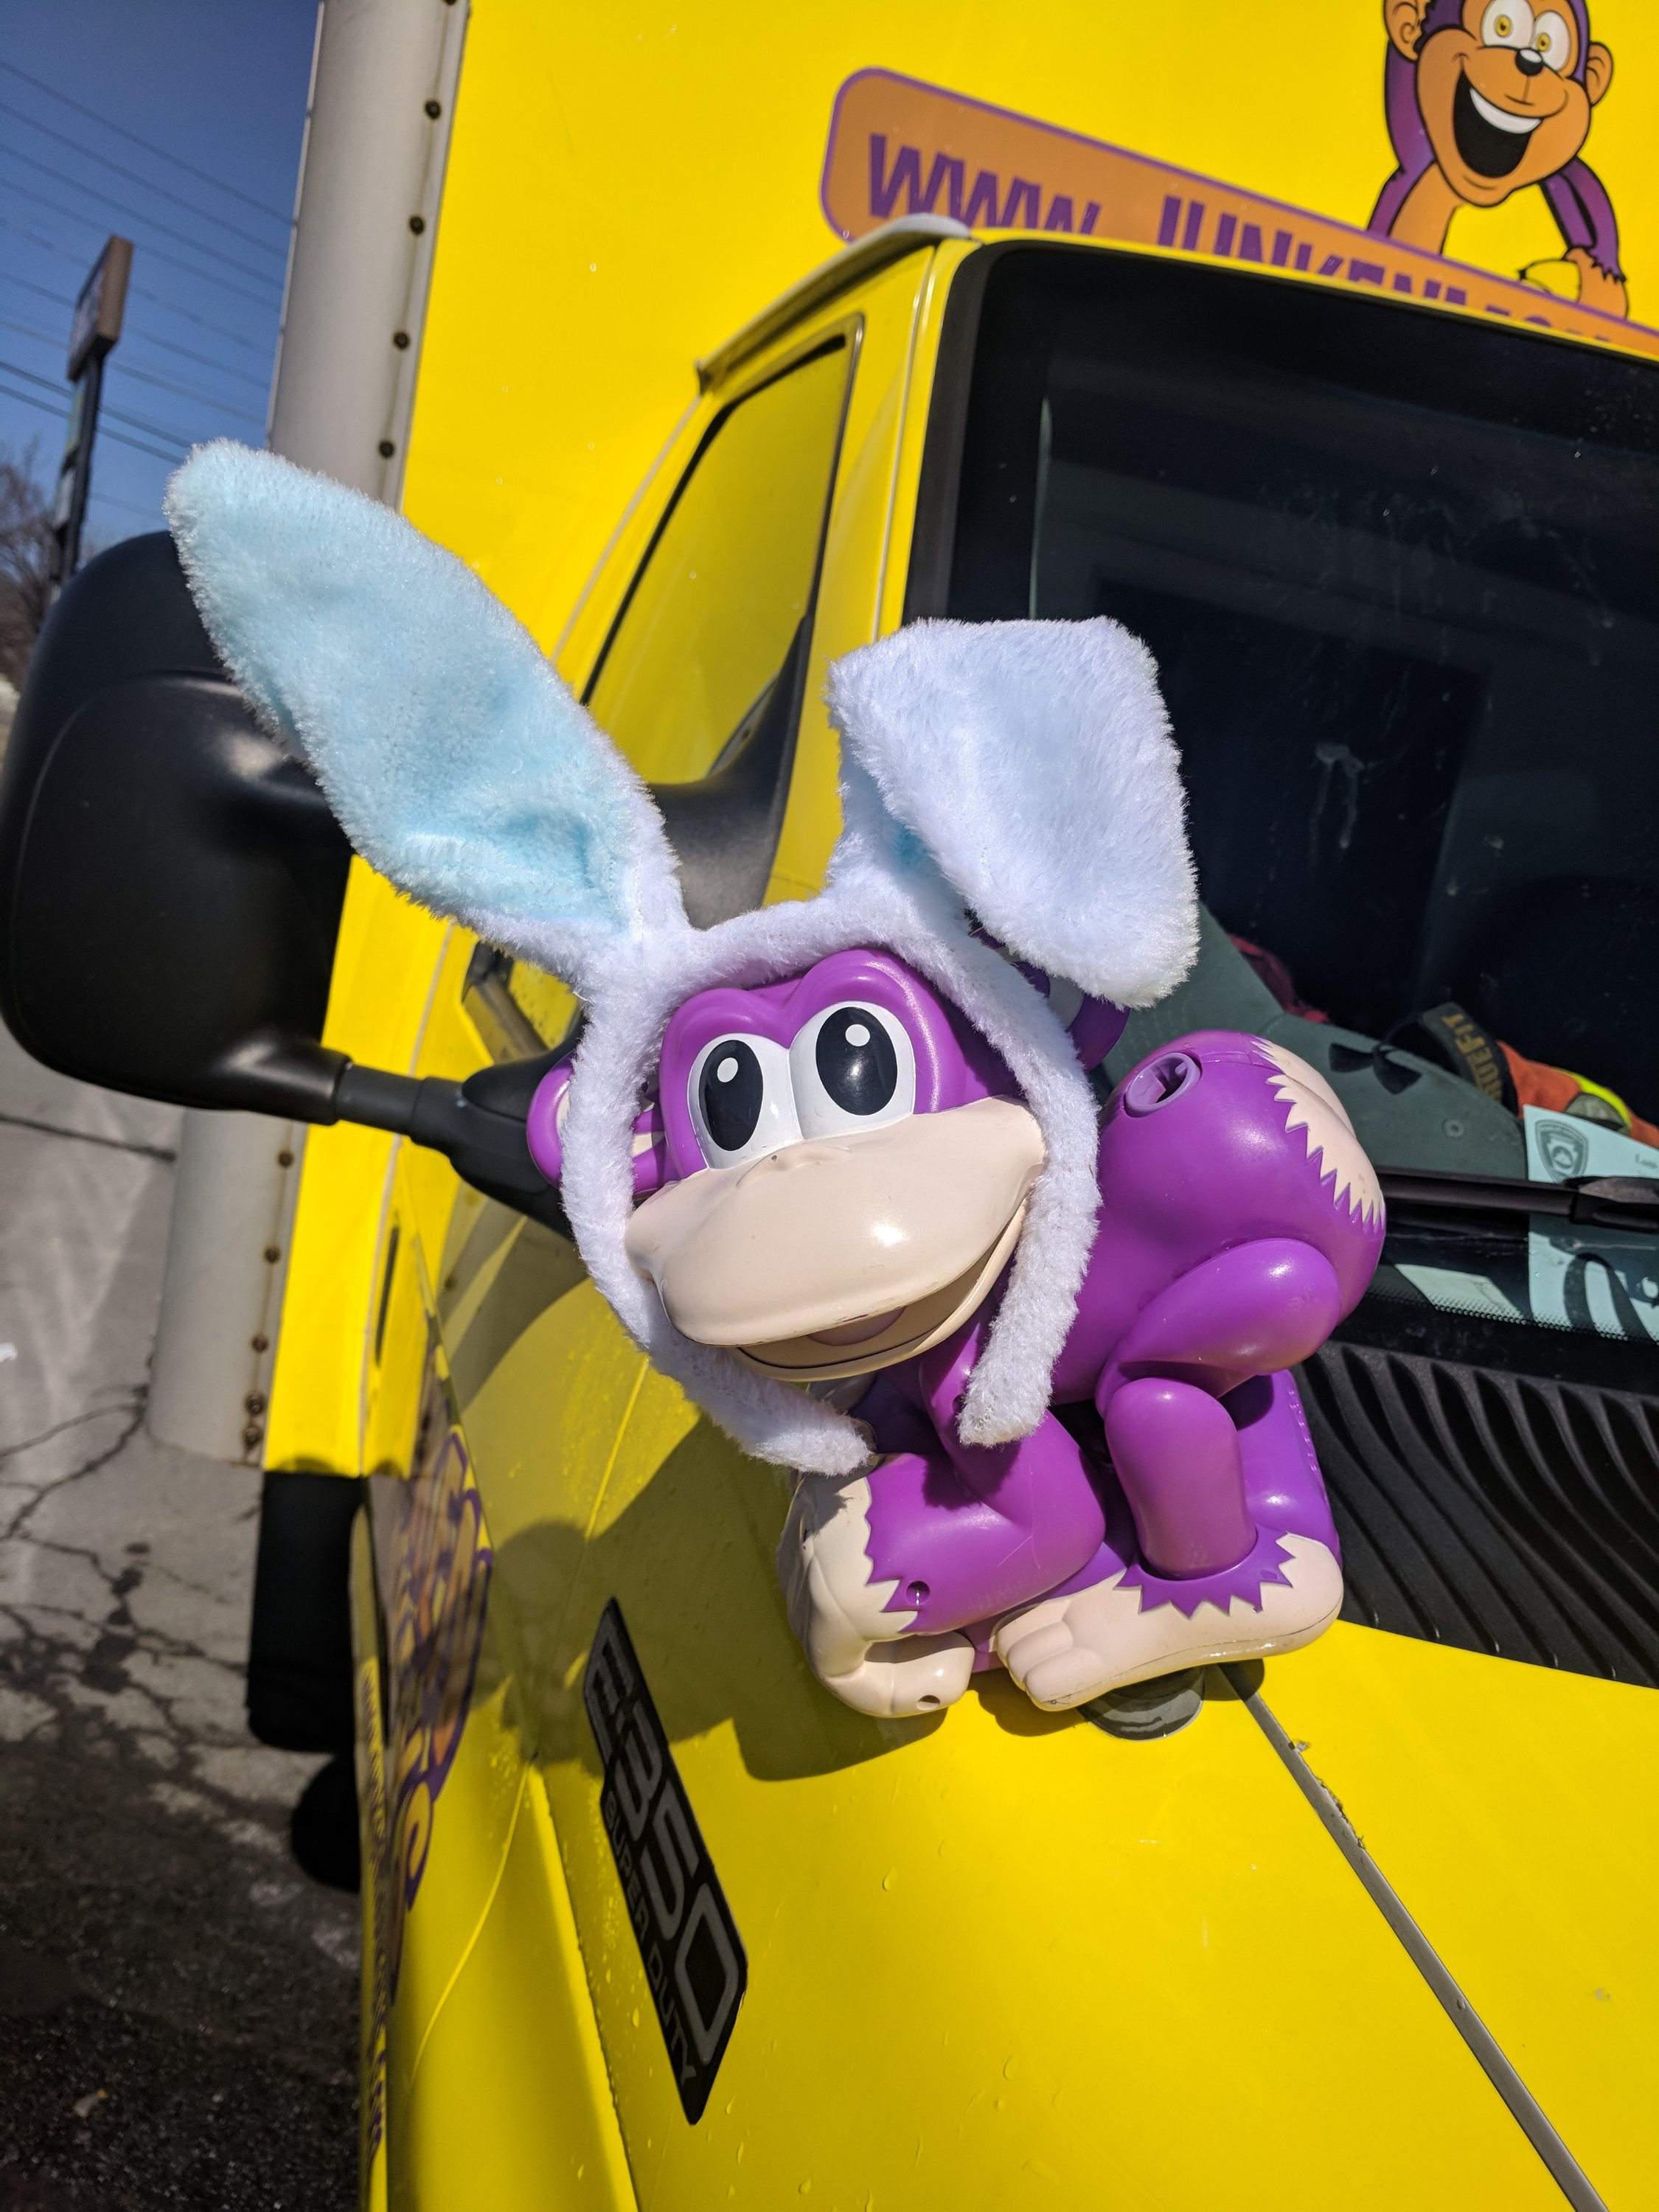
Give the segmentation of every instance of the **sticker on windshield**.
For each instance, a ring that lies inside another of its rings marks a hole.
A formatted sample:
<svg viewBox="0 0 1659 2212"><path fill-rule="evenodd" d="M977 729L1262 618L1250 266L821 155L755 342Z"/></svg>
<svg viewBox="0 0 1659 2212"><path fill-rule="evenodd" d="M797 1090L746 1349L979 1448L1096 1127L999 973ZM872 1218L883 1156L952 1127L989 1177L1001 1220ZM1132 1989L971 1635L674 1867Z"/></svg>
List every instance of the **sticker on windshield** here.
<svg viewBox="0 0 1659 2212"><path fill-rule="evenodd" d="M1533 1320L1638 1341L1659 1339L1659 1239L1651 1235L1534 1217L1528 1240L1528 1283ZM1534 1181L1565 1182L1584 1176L1659 1177L1659 1150L1600 1124L1529 1106L1523 1108L1528 1176Z"/></svg>
<svg viewBox="0 0 1659 2212"><path fill-rule="evenodd" d="M604 1770L599 1808L687 2120L700 2119L726 2050L748 1978L745 1954L690 1805L617 1601L611 1600L601 1616L585 1673L582 1693Z"/></svg>

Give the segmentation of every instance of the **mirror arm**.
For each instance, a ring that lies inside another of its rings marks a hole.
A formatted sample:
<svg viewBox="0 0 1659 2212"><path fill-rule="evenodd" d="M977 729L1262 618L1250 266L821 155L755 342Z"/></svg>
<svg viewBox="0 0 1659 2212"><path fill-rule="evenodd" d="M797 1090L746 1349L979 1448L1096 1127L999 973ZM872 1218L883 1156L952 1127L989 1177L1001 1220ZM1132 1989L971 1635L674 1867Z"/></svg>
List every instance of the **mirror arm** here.
<svg viewBox="0 0 1659 2212"><path fill-rule="evenodd" d="M548 1182L529 1155L525 1126L532 1098L543 1079L565 1054L550 1052L529 1060L485 1067L463 1083L443 1078L411 1078L343 1062L335 1082L328 1121L343 1121L401 1134L445 1156L464 1182L566 1236L570 1233L557 1188Z"/></svg>
<svg viewBox="0 0 1659 2212"><path fill-rule="evenodd" d="M266 1036L254 1040L218 1065L227 1104L320 1126L344 1121L398 1134L445 1155L460 1177L476 1188L568 1237L570 1233L557 1188L548 1182L530 1156L525 1132L531 1103L545 1074L574 1051L574 1042L533 1057L484 1066L464 1082L437 1077L416 1078L360 1066L345 1055L308 1041Z"/></svg>

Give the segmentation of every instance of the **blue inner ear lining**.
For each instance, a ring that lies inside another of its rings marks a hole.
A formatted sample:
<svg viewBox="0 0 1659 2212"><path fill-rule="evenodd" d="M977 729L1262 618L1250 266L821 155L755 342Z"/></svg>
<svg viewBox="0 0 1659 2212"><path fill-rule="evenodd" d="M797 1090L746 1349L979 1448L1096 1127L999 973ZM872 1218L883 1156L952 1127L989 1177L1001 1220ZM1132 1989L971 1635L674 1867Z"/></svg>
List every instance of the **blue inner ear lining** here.
<svg viewBox="0 0 1659 2212"><path fill-rule="evenodd" d="M249 694L307 756L354 843L402 889L434 910L625 934L631 923L629 874L668 872L668 856L647 835L650 819L630 799L631 773L564 688L530 638L471 572L386 508L276 459L224 442L200 450L173 479L167 503L192 588L216 644Z"/></svg>
<svg viewBox="0 0 1659 2212"><path fill-rule="evenodd" d="M901 823L895 823L893 836L893 849L895 857L899 865L908 869L915 870L927 863L930 858L927 848L920 836Z"/></svg>

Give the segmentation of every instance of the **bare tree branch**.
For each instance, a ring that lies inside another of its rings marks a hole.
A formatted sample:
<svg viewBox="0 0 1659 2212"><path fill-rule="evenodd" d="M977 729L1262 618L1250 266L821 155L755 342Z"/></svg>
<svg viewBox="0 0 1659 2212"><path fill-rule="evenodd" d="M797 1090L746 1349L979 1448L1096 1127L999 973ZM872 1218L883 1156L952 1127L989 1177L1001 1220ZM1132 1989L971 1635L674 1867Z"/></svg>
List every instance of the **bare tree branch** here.
<svg viewBox="0 0 1659 2212"><path fill-rule="evenodd" d="M37 444L33 441L19 453L9 447L0 448L0 676L21 690L32 648L45 617L49 564L52 538L49 492L39 481Z"/></svg>

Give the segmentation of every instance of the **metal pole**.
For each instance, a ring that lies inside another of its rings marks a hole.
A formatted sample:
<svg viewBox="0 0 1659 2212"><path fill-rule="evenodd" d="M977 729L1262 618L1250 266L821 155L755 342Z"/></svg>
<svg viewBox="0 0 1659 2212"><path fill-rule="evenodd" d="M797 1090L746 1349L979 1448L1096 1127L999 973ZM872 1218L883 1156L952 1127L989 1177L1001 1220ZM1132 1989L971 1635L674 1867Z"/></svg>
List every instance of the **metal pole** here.
<svg viewBox="0 0 1659 2212"><path fill-rule="evenodd" d="M104 361L120 337L133 250L131 240L112 234L89 273L75 304L66 373L75 391L52 514L54 541L49 568L47 604L50 608L78 567L101 393Z"/></svg>
<svg viewBox="0 0 1659 2212"><path fill-rule="evenodd" d="M273 451L378 497L397 501L467 9L465 0L325 0L319 24L268 440ZM260 1461L303 1129L256 1115L188 1112L184 1120L148 1419L161 1439L220 1459Z"/></svg>
<svg viewBox="0 0 1659 2212"><path fill-rule="evenodd" d="M65 577L72 577L78 568L82 533L90 486L92 461L101 399L105 356L97 354L89 360L81 382L81 425L76 453L70 512L64 543L64 564Z"/></svg>
<svg viewBox="0 0 1659 2212"><path fill-rule="evenodd" d="M90 481L91 459L101 392L103 363L101 356L91 358L76 382L53 518L54 542L49 570L48 607L53 603L77 568Z"/></svg>

